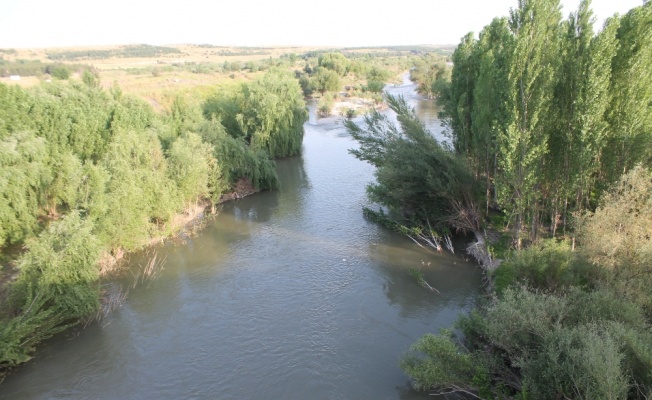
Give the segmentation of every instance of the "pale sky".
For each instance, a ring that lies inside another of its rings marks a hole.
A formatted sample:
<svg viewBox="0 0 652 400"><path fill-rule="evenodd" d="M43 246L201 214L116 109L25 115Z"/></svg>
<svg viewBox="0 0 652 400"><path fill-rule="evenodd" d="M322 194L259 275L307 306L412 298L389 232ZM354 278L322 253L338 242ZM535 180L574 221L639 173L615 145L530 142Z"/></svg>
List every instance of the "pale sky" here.
<svg viewBox="0 0 652 400"><path fill-rule="evenodd" d="M462 36L471 31L477 33L495 17L507 15L510 8L517 6L517 0L405 0L394 2L366 0L190 0L180 1L158 0L0 0L0 48L12 48L127 44L149 44L156 45L189 43L198 44L251 46L286 45L341 46L366 46L424 44L457 44ZM643 0L594 0L592 8L597 19L596 29L601 27L604 19L617 12L623 14L633 7L643 4ZM564 17L577 8L580 0L562 0Z"/></svg>

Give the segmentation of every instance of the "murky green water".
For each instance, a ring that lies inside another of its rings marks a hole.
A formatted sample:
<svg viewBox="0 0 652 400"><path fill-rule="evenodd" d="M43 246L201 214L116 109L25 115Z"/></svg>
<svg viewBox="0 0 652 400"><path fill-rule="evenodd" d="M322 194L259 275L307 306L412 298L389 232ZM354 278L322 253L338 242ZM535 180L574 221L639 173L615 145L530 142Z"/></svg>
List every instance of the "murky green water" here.
<svg viewBox="0 0 652 400"><path fill-rule="evenodd" d="M168 243L155 249L165 264L158 278L130 290L125 305L104 321L50 340L42 348L35 359L6 379L0 387L0 399L395 399L428 398L409 390L408 381L397 365L401 356L417 337L450 325L461 311L470 309L478 293L481 279L478 268L451 255L429 253L405 239L364 220L361 209L366 203L365 186L372 178L373 168L347 154L356 144L347 136L337 118L317 120L313 115L306 125L303 156L278 161L282 190L262 193L226 205L198 236L186 239L185 243ZM389 90L407 96L434 131L440 131L433 102L418 99L411 84ZM409 268L421 265L427 280L442 293L436 294L421 288L409 274ZM131 256L133 265L144 265L153 252ZM116 283L130 288L130 277Z"/></svg>

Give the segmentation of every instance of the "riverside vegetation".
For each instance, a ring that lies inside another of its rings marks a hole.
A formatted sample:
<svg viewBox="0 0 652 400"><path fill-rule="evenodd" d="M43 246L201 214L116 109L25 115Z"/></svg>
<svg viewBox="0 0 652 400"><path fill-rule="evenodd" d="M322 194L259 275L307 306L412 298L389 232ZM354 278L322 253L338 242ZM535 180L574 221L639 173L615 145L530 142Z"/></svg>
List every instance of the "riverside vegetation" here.
<svg viewBox="0 0 652 400"><path fill-rule="evenodd" d="M401 99L390 99L390 104L397 113L400 129L379 114L371 114L361 128L349 123L349 131L361 144L352 154L375 165L377 182L368 187L369 195L384 208L366 211L371 217L407 233L424 232L423 238L437 237L436 230L474 231L488 254L505 259L498 267L494 262L486 271L494 287L485 302L458 320L453 329L422 337L400 363L417 387L435 393L478 398L559 399L644 399L652 396L652 154L652 2L607 20L603 28L594 34L590 1L581 1L579 9L563 21L558 0L520 0L508 18L496 18L475 37L471 33L464 37L452 56L454 64L449 84L430 85L444 106L443 117L450 135L450 145L437 143Z"/></svg>
<svg viewBox="0 0 652 400"><path fill-rule="evenodd" d="M5 370L28 360L39 342L97 313L101 306L100 261L145 246L153 237L172 234L179 227L174 225L174 215L199 203L215 204L238 180L246 179L257 189L272 189L278 186L273 158L299 154L307 114L298 81L286 70L271 69L254 81L219 89L201 105L190 105L179 96L165 114L158 114L144 101L123 93L118 86L104 91L91 76L82 82L52 83L26 90L14 85L0 85L0 244L4 265L17 253L15 278L4 287L0 329L0 369Z"/></svg>
<svg viewBox="0 0 652 400"><path fill-rule="evenodd" d="M114 49L47 52L45 60L0 60L1 73L34 74L55 80L28 88L0 83L0 260L2 264L0 294L0 375L31 358L39 342L74 325L104 314L115 301L102 290L101 277L110 272L122 254L140 249L161 237L171 236L195 213L222 200L224 194L241 187L243 181L259 191L279 187L273 159L300 154L307 115L303 96L312 93L323 73L338 75L338 85L322 89L330 99L347 83L359 87L349 93L363 93L363 79L378 92L393 75L420 59L405 48L386 53L356 49L342 53L330 51L311 51L302 55L282 54L280 58L215 64L181 63L128 73L146 81L145 87L102 82L103 75L115 77L112 72L75 62L95 62L97 57L179 57L184 54L176 49L142 45ZM198 67L190 73L221 82L212 86L180 87L173 91L158 88L162 78L177 80L175 73ZM7 50L0 54L18 57L22 52ZM234 73L244 74L232 80Z"/></svg>

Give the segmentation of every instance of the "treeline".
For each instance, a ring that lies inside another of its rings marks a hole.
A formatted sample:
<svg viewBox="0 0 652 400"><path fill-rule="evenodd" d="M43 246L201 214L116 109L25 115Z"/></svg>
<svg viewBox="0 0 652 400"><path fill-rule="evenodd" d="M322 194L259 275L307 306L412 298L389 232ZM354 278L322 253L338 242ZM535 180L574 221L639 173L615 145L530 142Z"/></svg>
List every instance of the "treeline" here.
<svg viewBox="0 0 652 400"><path fill-rule="evenodd" d="M302 56L304 64L303 70L295 70L295 74L298 79L305 96L310 96L318 92L320 99L317 110L322 117L330 115L335 102L340 98L339 92L346 89L346 97L364 97L373 99L376 104L383 103L382 92L386 83L393 79L401 72L407 70L413 61L413 58L391 57L371 57L340 52L308 52ZM346 113L346 117L353 117L357 112L350 108Z"/></svg>
<svg viewBox="0 0 652 400"><path fill-rule="evenodd" d="M576 12L563 21L558 0L531 0L522 2L507 18L497 18L481 31L478 40L471 34L466 35L453 54L454 68L449 89L445 94L445 115L456 151L468 160L476 176L485 183L485 209L496 206L504 210L515 228L518 244L523 239L536 240L542 227L555 235L560 227L567 232L573 212L594 208L605 189L637 164L649 166L652 159L652 67L652 3L635 8L625 15L608 19L603 28L595 35L590 1L583 1Z"/></svg>
<svg viewBox="0 0 652 400"><path fill-rule="evenodd" d="M40 77L44 75L49 75L58 79L67 79L75 71L82 71L87 70L97 75L96 69L87 65L78 64L44 63L39 60L26 60L20 59L13 61L4 60L0 57L0 76L7 77L11 75L28 76L33 76Z"/></svg>
<svg viewBox="0 0 652 400"><path fill-rule="evenodd" d="M450 85L452 67L449 66L447 58L436 54L429 54L421 58L416 59L414 65L410 71L410 79L417 84L417 92L430 98L442 98L446 95Z"/></svg>
<svg viewBox="0 0 652 400"><path fill-rule="evenodd" d="M394 126L386 116L376 113L367 117L362 127L350 123L346 126L361 146L351 153L376 166L376 181L367 188L370 197L384 208L380 211L366 210L366 214L426 245L437 245L445 228L476 233L478 241L466 250L484 246L491 262L499 243L483 234L505 232L513 239L513 249L502 263L485 264L494 291L473 312L460 318L452 329L421 338L400 364L420 389L467 398L574 399L646 399L652 396L652 136L652 3L647 3L620 17L612 17L596 35L593 31L589 0L582 1L577 12L562 21L559 0L524 0L505 18L497 18L475 38L469 33L454 52L450 87L439 86L452 143L438 143L401 99L389 99L400 126ZM566 232L560 240L559 227Z"/></svg>
<svg viewBox="0 0 652 400"><path fill-rule="evenodd" d="M219 89L214 96L203 104L194 104L179 96L164 115L156 114L147 102L124 94L116 85L108 91L99 88L96 81L72 81L68 84L47 84L26 91L17 86L0 85L0 246L3 264L7 264L20 246L26 249L15 262L18 274L3 290L5 295L0 310L0 371L28 360L38 342L96 313L100 305L100 263L124 251L131 251L146 245L151 238L174 233L174 215L203 202L215 202L239 180L246 179L257 189L271 189L279 186L272 158L298 154L301 150L302 126L307 117L299 85L289 72L272 70L257 80L228 89Z"/></svg>
<svg viewBox="0 0 652 400"><path fill-rule="evenodd" d="M133 45L125 46L115 49L100 50L98 49L80 50L60 51L47 53L47 57L52 60L63 60L67 61L95 59L104 59L113 57L124 58L151 58L169 54L179 54L183 53L179 49L171 47L147 45L148 44L141 44L139 45Z"/></svg>

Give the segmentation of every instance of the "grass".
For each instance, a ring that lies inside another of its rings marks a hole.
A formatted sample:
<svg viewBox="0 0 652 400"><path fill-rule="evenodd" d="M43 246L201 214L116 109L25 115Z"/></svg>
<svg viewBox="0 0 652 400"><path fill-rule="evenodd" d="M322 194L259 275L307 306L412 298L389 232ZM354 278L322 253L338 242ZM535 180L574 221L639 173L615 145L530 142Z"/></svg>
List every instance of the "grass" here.
<svg viewBox="0 0 652 400"><path fill-rule="evenodd" d="M221 70L225 62L244 65L248 62L258 62L271 59L278 59L283 55L294 53L298 56L309 52L332 51L344 50L314 46L292 47L288 46L259 48L244 47L200 45L167 45L176 52L165 52L148 57L124 57L124 46L105 46L27 49L8 49L0 54L6 61L27 60L38 60L46 64L54 63L47 54L72 52L79 53L86 51L92 54L118 54L102 59L90 59L56 60L56 62L69 65L88 64L99 70L101 86L108 88L117 82L125 93L129 93L144 98L160 111L169 105L166 100L170 93L187 91L191 88L203 92L206 88L227 82L251 80L259 73L245 70L234 72ZM376 60L382 63L383 55L403 51L407 57L410 47L399 49L387 47L346 49L346 53L355 54L377 53L381 57ZM11 81L9 77L0 78L1 83L16 84L26 87L38 85L47 78L22 77L20 81ZM359 85L361 77L348 76L343 79L342 85ZM304 67L305 61L299 57L290 68L300 70ZM80 79L79 73L74 72L70 79ZM391 71L398 76L401 71Z"/></svg>

